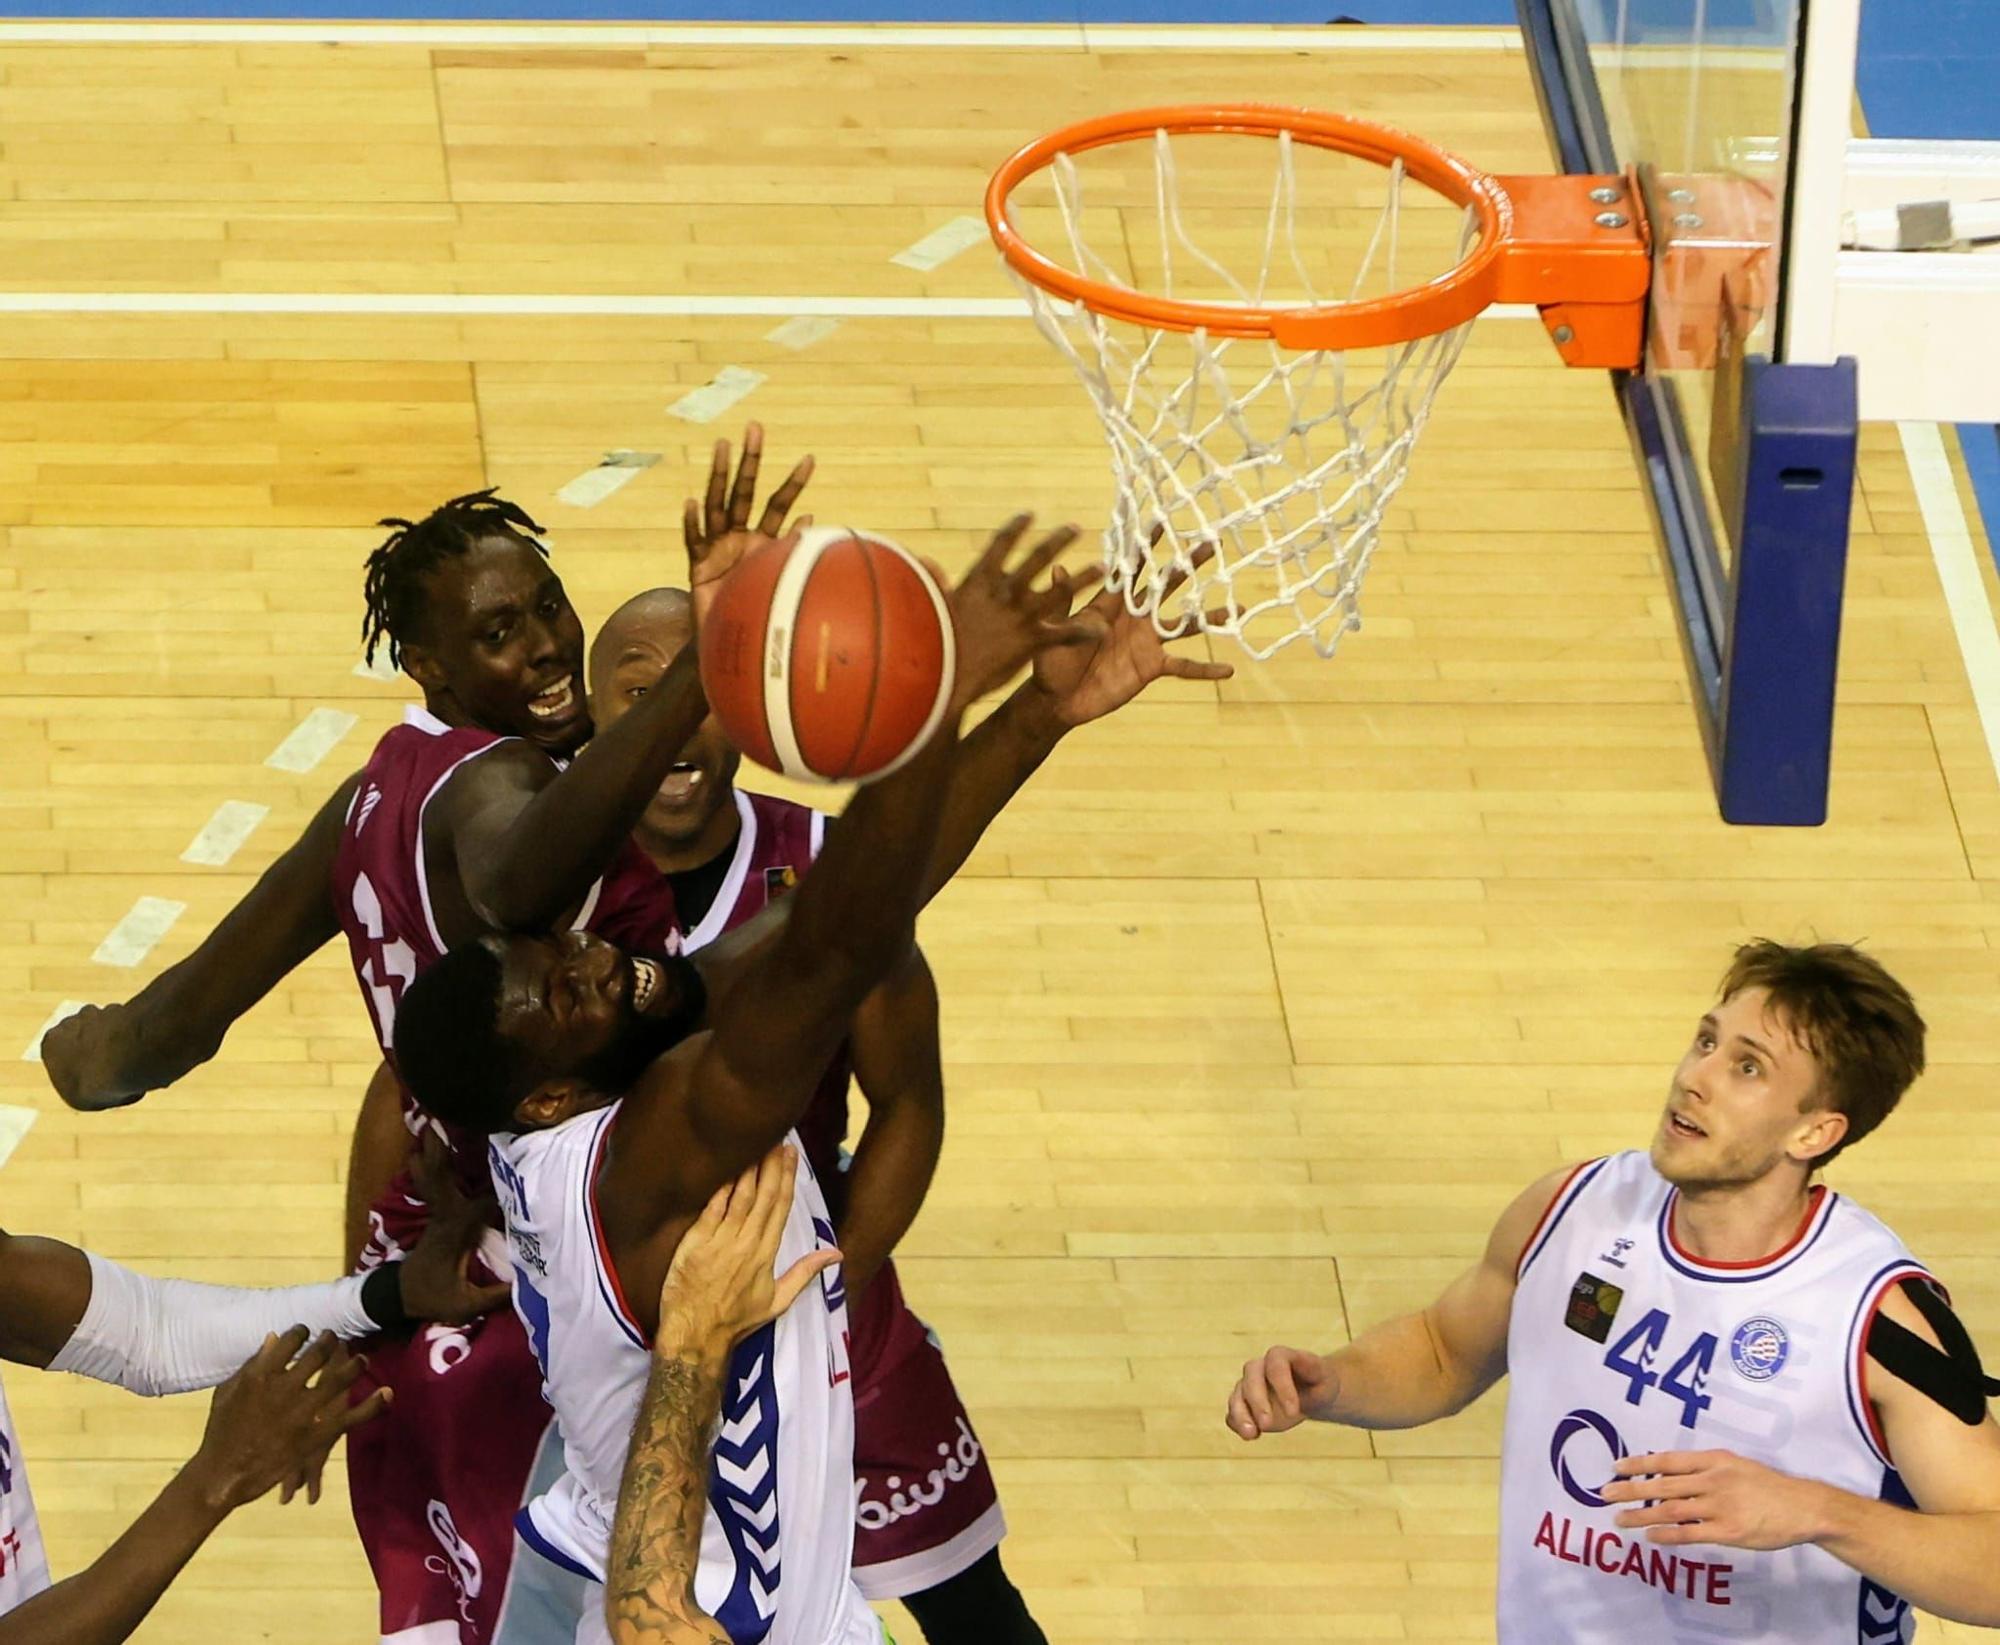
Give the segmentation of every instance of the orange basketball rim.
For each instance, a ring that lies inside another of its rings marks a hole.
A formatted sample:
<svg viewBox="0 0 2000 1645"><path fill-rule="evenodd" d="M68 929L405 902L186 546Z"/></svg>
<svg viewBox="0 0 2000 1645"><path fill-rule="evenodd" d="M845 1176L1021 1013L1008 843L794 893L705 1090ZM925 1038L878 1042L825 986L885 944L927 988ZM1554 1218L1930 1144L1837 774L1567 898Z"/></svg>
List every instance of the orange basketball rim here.
<svg viewBox="0 0 2000 1645"><path fill-rule="evenodd" d="M1293 350L1345 350L1401 343L1451 330L1495 303L1533 304L1566 365L1634 369L1640 362L1651 261L1633 181L1617 176L1491 175L1417 136L1374 122L1323 111L1253 104L1205 104L1141 109L1081 121L1030 143L1011 156L992 177L984 201L989 228L1006 262L1026 281L1109 318L1172 331L1268 339ZM1280 137L1391 167L1400 160L1406 175L1477 216L1477 240L1457 267L1407 291L1361 301L1294 307L1243 305L1156 297L1065 269L1027 244L1009 218L1009 197L1023 180L1065 156L1161 133Z"/></svg>

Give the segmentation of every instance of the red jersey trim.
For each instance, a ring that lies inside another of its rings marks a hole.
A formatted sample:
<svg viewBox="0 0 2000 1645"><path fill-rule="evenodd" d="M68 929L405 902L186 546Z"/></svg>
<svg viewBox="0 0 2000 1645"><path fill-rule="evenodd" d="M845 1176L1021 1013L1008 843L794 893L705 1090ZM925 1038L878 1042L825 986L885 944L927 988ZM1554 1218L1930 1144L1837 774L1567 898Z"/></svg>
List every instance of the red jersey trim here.
<svg viewBox="0 0 2000 1645"><path fill-rule="evenodd" d="M600 1292L614 1316L637 1346L649 1350L651 1345L627 1300L602 1228L597 1202L597 1182L608 1140L620 1109L615 1105L606 1112L590 1151L583 1188L583 1206L596 1259Z"/></svg>
<svg viewBox="0 0 2000 1645"><path fill-rule="evenodd" d="M1917 1278L1929 1283L1948 1299L1948 1295L1931 1274L1912 1260L1894 1266L1874 1282L1856 1316L1856 1327L1851 1345L1850 1378L1855 1395L1849 1414L1858 1416L1857 1424L1865 1440L1884 1464L1893 1469L1895 1465L1868 1390L1868 1341L1875 1320L1890 1291L1906 1279Z"/></svg>
<svg viewBox="0 0 2000 1645"><path fill-rule="evenodd" d="M1604 1158L1578 1164L1565 1177L1541 1215L1523 1246L1516 1265L1517 1282L1541 1245L1545 1233L1553 1233L1553 1222L1558 1219L1573 1197L1572 1190L1580 1190L1579 1177L1604 1163Z"/></svg>
<svg viewBox="0 0 2000 1645"><path fill-rule="evenodd" d="M1776 1251L1745 1261L1723 1261L1702 1258L1690 1252L1681 1244L1674 1229L1673 1210L1678 1200L1678 1189L1670 1191L1663 1225L1673 1254L1683 1262L1697 1268L1719 1272L1745 1272L1778 1263L1804 1242L1812 1231L1816 1220L1829 1211L1834 1198L1823 1183L1810 1189L1808 1206L1792 1237Z"/></svg>

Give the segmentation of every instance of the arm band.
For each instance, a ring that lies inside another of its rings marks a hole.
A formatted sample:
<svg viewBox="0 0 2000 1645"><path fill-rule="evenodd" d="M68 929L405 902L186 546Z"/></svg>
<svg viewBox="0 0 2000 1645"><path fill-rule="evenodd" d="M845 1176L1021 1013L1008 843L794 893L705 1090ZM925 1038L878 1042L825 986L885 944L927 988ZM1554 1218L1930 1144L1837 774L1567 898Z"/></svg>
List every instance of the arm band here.
<svg viewBox="0 0 2000 1645"><path fill-rule="evenodd" d="M146 1276L86 1251L92 1282L89 1304L71 1339L50 1362L50 1369L72 1372L151 1396L215 1386L228 1379L262 1346L267 1336L303 1324L314 1334L326 1329L343 1338L367 1336L378 1328L362 1302L368 1276L353 1276L328 1284L276 1289L237 1288Z"/></svg>

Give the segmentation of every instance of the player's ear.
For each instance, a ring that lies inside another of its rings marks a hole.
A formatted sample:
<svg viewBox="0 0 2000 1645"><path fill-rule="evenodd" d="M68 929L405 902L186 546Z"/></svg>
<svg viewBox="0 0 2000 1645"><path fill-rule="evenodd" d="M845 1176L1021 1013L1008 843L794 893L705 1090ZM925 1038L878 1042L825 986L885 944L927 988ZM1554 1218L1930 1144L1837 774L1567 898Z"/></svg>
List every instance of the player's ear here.
<svg viewBox="0 0 2000 1645"><path fill-rule="evenodd" d="M539 1130L557 1125L589 1105L591 1090L580 1080L565 1078L544 1082L517 1103L512 1114L520 1130Z"/></svg>
<svg viewBox="0 0 2000 1645"><path fill-rule="evenodd" d="M1802 1163L1816 1163L1841 1142L1850 1127L1847 1115L1829 1107L1815 1110L1804 1116L1800 1130L1796 1134L1790 1153Z"/></svg>
<svg viewBox="0 0 2000 1645"><path fill-rule="evenodd" d="M427 692L442 689L445 683L444 674L435 657L424 647L414 644L399 645L399 662L402 670Z"/></svg>

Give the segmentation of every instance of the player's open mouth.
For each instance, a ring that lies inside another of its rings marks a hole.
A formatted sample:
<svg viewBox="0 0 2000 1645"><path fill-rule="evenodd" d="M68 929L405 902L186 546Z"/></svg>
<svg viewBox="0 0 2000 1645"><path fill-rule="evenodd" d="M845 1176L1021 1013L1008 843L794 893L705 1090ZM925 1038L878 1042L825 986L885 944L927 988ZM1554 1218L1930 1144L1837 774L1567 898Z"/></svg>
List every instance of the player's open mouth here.
<svg viewBox="0 0 2000 1645"><path fill-rule="evenodd" d="M631 1002L635 1010L645 1011L658 989L661 978L661 969L649 960L634 958L632 962L633 976Z"/></svg>
<svg viewBox="0 0 2000 1645"><path fill-rule="evenodd" d="M705 781L706 774L700 767L689 762L678 762L670 770L658 789L659 797L669 803L682 803L692 798Z"/></svg>
<svg viewBox="0 0 2000 1645"><path fill-rule="evenodd" d="M1707 1134L1703 1129L1676 1113L1669 1112L1668 1123L1670 1131L1679 1136L1691 1139L1704 1138Z"/></svg>
<svg viewBox="0 0 2000 1645"><path fill-rule="evenodd" d="M567 717L576 706L573 674L566 674L550 686L530 699L527 706L530 714L539 720L556 721Z"/></svg>

